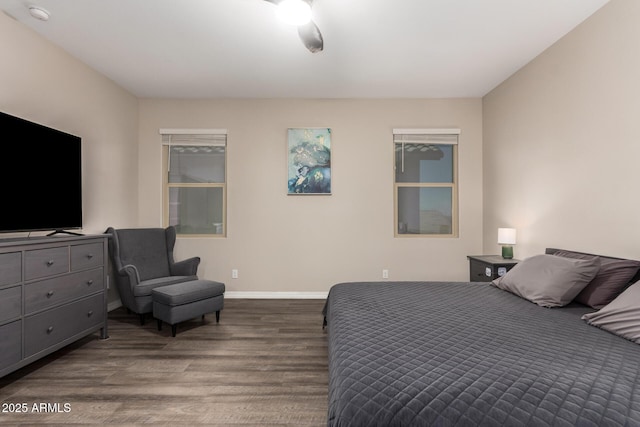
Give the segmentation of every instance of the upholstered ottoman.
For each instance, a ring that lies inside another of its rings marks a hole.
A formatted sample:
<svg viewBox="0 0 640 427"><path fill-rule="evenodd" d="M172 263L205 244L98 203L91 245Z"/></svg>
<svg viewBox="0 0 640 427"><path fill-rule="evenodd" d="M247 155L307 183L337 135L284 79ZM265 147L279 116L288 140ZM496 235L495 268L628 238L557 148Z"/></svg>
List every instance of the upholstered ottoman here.
<svg viewBox="0 0 640 427"><path fill-rule="evenodd" d="M215 312L217 324L219 322L220 312L223 308L225 284L208 280L195 280L159 287L152 290L153 315L157 320L158 330L161 330L163 321L172 326L172 336L176 336L177 324L184 321L200 316L204 319L204 314Z"/></svg>

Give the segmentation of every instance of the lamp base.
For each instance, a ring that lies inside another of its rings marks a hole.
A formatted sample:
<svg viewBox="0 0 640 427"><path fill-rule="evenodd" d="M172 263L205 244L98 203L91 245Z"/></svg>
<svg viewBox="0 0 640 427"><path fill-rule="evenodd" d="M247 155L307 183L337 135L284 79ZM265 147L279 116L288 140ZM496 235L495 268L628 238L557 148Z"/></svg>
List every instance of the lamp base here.
<svg viewBox="0 0 640 427"><path fill-rule="evenodd" d="M513 247L511 246L502 246L502 257L505 259L512 259L513 257Z"/></svg>

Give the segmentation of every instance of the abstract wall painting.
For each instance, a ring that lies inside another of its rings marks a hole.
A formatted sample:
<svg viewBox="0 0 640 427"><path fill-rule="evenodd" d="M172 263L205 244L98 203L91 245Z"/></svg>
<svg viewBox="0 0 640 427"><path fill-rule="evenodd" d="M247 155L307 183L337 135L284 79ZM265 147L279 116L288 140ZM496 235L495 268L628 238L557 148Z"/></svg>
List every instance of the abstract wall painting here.
<svg viewBox="0 0 640 427"><path fill-rule="evenodd" d="M331 195L331 128L288 128L288 195Z"/></svg>

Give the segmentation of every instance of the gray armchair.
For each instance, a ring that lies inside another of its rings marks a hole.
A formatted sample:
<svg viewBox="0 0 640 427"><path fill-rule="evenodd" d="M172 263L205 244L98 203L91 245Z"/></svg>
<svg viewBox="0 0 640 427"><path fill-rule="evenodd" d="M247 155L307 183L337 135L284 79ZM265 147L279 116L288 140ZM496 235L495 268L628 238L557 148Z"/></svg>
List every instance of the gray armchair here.
<svg viewBox="0 0 640 427"><path fill-rule="evenodd" d="M171 226L166 228L115 229L110 226L104 234L110 234L109 243L109 252L114 271L114 280L123 305L130 311L139 315L141 324L145 322L145 314L153 312L152 297L152 289L159 287L198 279L197 272L200 261L200 257L194 257L178 262L174 261L173 254L176 238L175 228Z"/></svg>

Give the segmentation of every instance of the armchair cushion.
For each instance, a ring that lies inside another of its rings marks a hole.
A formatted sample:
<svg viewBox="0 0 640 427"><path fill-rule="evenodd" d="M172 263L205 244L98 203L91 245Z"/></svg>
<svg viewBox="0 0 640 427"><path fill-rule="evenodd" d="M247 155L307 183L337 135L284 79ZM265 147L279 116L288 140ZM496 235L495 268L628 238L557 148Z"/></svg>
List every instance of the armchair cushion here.
<svg viewBox="0 0 640 427"><path fill-rule="evenodd" d="M191 276L172 276L156 278L143 281L133 287L133 292L135 297L146 296L151 295L154 288L156 288L183 282L198 280L196 274Z"/></svg>

